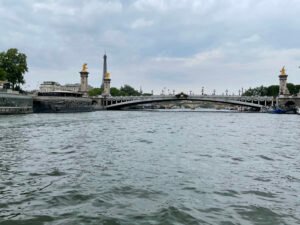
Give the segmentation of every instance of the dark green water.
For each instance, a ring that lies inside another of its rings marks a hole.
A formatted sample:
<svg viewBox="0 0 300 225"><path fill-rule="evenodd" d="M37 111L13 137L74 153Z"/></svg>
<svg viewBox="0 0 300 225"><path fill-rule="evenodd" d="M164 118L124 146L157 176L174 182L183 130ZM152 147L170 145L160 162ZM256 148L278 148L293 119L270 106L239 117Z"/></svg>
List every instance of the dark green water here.
<svg viewBox="0 0 300 225"><path fill-rule="evenodd" d="M261 224L265 225L300 224L300 116L292 115L180 112L96 112L77 114L37 114L21 116L0 116L0 225L34 225L49 224L58 225L97 224L114 225L118 224L133 225L160 224L164 225L195 224L227 225L234 224Z"/></svg>

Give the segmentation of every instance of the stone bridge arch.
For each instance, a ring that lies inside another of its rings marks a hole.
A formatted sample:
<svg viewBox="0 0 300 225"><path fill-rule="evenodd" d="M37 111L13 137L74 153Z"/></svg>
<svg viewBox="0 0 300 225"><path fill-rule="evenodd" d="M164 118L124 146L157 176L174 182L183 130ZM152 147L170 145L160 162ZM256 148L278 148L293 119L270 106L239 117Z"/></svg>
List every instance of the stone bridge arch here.
<svg viewBox="0 0 300 225"><path fill-rule="evenodd" d="M264 106L259 104L240 101L222 98L214 98L204 97L192 96L188 96L185 94L179 94L179 95L167 97L146 98L144 99L135 99L122 102L113 104L106 105L105 108L108 110L120 110L125 107L133 106L143 104L155 103L168 102L180 101L184 100L188 101L207 102L212 102L221 103L225 104L242 106L254 108L258 110L259 110Z"/></svg>

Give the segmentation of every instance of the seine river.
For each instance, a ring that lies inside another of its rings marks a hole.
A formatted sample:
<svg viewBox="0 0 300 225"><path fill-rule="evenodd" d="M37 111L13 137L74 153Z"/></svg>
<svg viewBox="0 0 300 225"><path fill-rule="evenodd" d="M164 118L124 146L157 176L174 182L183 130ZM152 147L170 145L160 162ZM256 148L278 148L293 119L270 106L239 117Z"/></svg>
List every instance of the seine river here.
<svg viewBox="0 0 300 225"><path fill-rule="evenodd" d="M245 225L265 225L300 224L300 115L279 115L247 113L183 112L102 111L98 112L74 114L37 114L0 117L0 225L83 225L87 224L104 225L159 225L199 224L222 225L240 224Z"/></svg>

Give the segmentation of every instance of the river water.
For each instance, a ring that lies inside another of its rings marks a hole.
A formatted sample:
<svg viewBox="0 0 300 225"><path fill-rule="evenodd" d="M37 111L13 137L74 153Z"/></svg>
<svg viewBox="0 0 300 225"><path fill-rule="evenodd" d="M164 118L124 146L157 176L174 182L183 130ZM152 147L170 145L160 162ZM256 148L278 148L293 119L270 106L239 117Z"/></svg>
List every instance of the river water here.
<svg viewBox="0 0 300 225"><path fill-rule="evenodd" d="M300 115L279 115L251 113L179 112L104 111L88 113L68 114L37 114L0 117L0 225L31 225L52 224L57 225L98 224L113 225L121 224L130 225L150 225L159 224L164 225L195 224L228 225L233 224L252 225L300 224Z"/></svg>

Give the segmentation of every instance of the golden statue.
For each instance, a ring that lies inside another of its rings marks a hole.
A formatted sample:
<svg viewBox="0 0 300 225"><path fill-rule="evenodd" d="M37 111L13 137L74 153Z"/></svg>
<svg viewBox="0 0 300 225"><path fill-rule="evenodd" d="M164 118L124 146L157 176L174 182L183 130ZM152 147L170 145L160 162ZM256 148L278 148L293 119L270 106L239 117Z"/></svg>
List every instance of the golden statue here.
<svg viewBox="0 0 300 225"><path fill-rule="evenodd" d="M87 69L87 63L84 63L82 67L82 71L80 72L87 72L88 67Z"/></svg>
<svg viewBox="0 0 300 225"><path fill-rule="evenodd" d="M107 72L105 75L105 79L110 79L110 73Z"/></svg>
<svg viewBox="0 0 300 225"><path fill-rule="evenodd" d="M285 66L282 66L284 67L280 70L281 74L282 75L286 75L286 73Z"/></svg>

